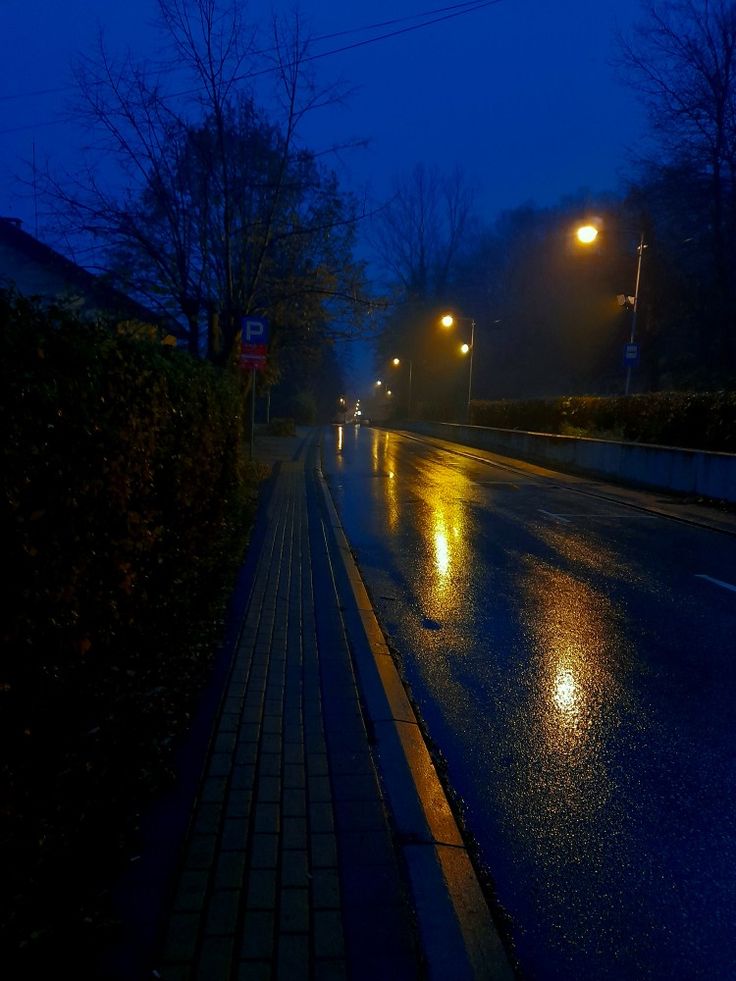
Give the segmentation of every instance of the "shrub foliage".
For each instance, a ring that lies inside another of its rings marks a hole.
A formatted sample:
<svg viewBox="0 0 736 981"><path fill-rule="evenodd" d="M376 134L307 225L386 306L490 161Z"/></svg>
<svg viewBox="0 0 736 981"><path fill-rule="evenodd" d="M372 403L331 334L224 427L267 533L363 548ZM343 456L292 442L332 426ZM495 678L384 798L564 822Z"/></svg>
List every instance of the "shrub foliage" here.
<svg viewBox="0 0 736 981"><path fill-rule="evenodd" d="M215 637L204 638L203 624L211 624L245 545L257 482L244 440L244 401L241 380L169 348L83 323L59 309L47 310L20 298L0 293L0 400L4 422L2 524L4 573L3 658L0 670L0 736L3 746L0 833L2 928L6 940L25 951L65 938L76 945L78 924L95 920L93 895L84 893L87 869L106 865L111 837L125 834L120 815L131 811L131 801L159 788L173 740L187 720L189 693L203 682Z"/></svg>
<svg viewBox="0 0 736 981"><path fill-rule="evenodd" d="M472 403L472 421L476 425L560 434L573 434L715 451L736 452L736 391L719 391L711 393L665 392L618 397L569 397L527 400L476 401Z"/></svg>

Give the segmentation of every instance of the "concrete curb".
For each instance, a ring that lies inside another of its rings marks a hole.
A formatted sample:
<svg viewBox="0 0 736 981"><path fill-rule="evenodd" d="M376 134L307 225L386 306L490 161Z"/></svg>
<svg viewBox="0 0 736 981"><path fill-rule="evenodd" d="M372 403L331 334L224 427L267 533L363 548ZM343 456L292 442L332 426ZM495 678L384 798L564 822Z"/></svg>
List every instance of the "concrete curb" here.
<svg viewBox="0 0 736 981"><path fill-rule="evenodd" d="M318 468L316 474L328 518L326 531L330 536L352 599L342 613L353 656L381 778L398 834L399 842L409 877L421 940L430 979L502 981L516 977L486 901L457 824L400 677L388 649L367 592L351 552L323 474Z"/></svg>
<svg viewBox="0 0 736 981"><path fill-rule="evenodd" d="M539 479L563 483L566 491L585 497L606 501L642 512L653 514L682 523L731 535L736 535L736 519L730 512L722 513L705 504L687 504L687 510L682 509L686 506L673 495L669 501L655 498L653 489L623 483L617 484L606 483L602 478L587 476L568 470L555 470L536 461L508 456L494 450L480 448L442 438L401 429L391 429L398 435L416 442L424 443L487 465ZM594 480L599 490L590 490L590 480ZM488 453L488 457L479 456L478 453Z"/></svg>
<svg viewBox="0 0 736 981"><path fill-rule="evenodd" d="M513 457L532 460L544 466L567 467L600 479L622 480L658 492L687 494L736 503L736 454L658 445L496 428L462 424L416 421L407 427L414 431Z"/></svg>

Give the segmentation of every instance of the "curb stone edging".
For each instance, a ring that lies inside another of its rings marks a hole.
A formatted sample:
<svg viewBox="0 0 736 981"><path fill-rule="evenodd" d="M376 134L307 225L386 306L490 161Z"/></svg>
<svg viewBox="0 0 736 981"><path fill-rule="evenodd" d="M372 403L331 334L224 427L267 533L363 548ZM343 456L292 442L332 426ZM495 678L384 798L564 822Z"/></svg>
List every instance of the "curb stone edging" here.
<svg viewBox="0 0 736 981"><path fill-rule="evenodd" d="M398 833L400 848L408 871L419 931L431 981L452 977L456 981L506 981L516 977L507 955L405 689L392 658L346 538L322 470L316 469L317 482L329 519L325 531L330 534L350 589L352 603L343 612L346 632L351 641L364 704L374 732L377 763Z"/></svg>

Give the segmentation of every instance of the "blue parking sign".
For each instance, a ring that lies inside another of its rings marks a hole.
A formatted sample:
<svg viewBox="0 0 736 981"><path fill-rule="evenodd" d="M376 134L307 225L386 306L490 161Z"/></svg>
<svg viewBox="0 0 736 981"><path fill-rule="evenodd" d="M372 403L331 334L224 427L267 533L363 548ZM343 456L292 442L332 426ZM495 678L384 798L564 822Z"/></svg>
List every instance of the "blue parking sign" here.
<svg viewBox="0 0 736 981"><path fill-rule="evenodd" d="M269 341L269 324L267 318L247 316L242 318L241 322L242 334L242 342L246 345L267 345Z"/></svg>
<svg viewBox="0 0 736 981"><path fill-rule="evenodd" d="M638 343L626 343L624 349L624 364L628 366L636 365L639 361L640 352Z"/></svg>

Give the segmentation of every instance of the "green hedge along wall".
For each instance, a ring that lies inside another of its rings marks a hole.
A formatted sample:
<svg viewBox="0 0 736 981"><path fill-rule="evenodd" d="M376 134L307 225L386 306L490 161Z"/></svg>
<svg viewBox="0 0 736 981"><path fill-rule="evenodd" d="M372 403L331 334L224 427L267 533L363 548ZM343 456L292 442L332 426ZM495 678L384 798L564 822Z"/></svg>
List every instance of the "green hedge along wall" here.
<svg viewBox="0 0 736 981"><path fill-rule="evenodd" d="M569 397L528 400L474 401L471 406L473 425L559 434L578 435L736 453L736 392L721 391L713 393L666 392L614 397Z"/></svg>

